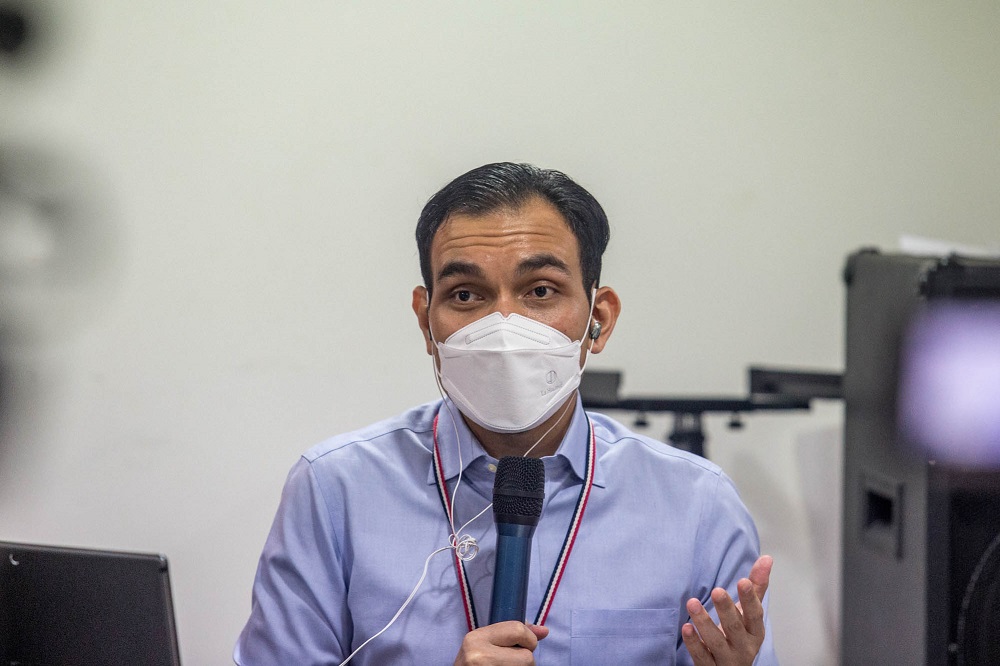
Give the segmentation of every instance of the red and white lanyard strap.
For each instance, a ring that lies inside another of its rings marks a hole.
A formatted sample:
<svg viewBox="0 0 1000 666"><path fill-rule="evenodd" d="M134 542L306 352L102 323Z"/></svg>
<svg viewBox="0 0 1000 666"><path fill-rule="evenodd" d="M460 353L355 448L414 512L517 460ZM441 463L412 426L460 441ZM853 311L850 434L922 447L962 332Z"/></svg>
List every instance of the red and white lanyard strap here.
<svg viewBox="0 0 1000 666"><path fill-rule="evenodd" d="M464 608L468 627L470 632L479 626L471 593L471 589L466 572L457 547L455 541L459 535L452 535L452 552L460 590L462 594ZM450 523L452 516L450 508L452 505L450 499L439 452L437 435L438 415L435 415L433 426L433 458L436 483L442 503L446 518Z"/></svg>
<svg viewBox="0 0 1000 666"><path fill-rule="evenodd" d="M596 438L593 425L587 416L589 433L584 478L580 494L557 561L551 576L542 602L533 624L544 625L553 602L575 542L592 487L596 454ZM469 631L475 630L479 626L468 578L463 561L460 557L457 549L453 549L454 561ZM450 517L449 508L451 504L440 456L437 437L437 417L435 417L433 429L434 445L433 456L436 482L446 517Z"/></svg>
<svg viewBox="0 0 1000 666"><path fill-rule="evenodd" d="M587 416L589 435L583 485L565 538L556 564L551 575L547 589L534 623L540 626L544 626L578 533L580 524L589 498L593 482L596 453L596 438L593 425Z"/></svg>

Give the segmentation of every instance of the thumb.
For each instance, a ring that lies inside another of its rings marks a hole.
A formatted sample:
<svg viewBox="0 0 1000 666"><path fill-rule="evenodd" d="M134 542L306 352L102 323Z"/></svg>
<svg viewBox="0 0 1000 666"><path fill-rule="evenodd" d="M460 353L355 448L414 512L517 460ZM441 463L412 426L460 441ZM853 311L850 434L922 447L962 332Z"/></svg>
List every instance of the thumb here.
<svg viewBox="0 0 1000 666"><path fill-rule="evenodd" d="M773 558L769 555L762 555L754 564L748 577L753 584L755 593L759 599L763 599L769 585L769 579L773 564Z"/></svg>
<svg viewBox="0 0 1000 666"><path fill-rule="evenodd" d="M538 640L544 639L549 633L549 628L541 625L527 624L528 628L533 632Z"/></svg>

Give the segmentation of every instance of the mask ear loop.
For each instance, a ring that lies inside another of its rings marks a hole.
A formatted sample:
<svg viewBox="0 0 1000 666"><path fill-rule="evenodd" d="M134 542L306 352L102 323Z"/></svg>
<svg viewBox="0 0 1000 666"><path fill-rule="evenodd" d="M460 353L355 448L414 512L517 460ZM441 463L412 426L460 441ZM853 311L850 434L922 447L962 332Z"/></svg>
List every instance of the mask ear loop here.
<svg viewBox="0 0 1000 666"><path fill-rule="evenodd" d="M581 346L584 339L589 340L584 361L580 369L580 375L582 376L590 357L592 347L596 339L595 336L590 335L591 327L594 320L594 312L596 305L596 296L597 288L593 287L591 293L591 305L587 323L583 336L581 336ZM597 322L598 337L602 326Z"/></svg>

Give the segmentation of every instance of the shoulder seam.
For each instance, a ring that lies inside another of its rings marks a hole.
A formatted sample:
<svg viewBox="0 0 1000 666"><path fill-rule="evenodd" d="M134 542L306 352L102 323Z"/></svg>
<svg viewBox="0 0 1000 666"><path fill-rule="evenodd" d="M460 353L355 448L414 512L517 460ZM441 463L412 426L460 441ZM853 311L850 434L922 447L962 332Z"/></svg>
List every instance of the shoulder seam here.
<svg viewBox="0 0 1000 666"><path fill-rule="evenodd" d="M317 444L313 448L324 446L324 450L314 455L310 455L310 450L302 454L302 458L311 464L330 454L352 445L368 442L401 432L410 432L416 435L430 433L431 427L418 428L413 425L401 425L396 427L373 432L368 432L360 430L342 435L335 436ZM344 439L333 444L335 440L340 440Z"/></svg>

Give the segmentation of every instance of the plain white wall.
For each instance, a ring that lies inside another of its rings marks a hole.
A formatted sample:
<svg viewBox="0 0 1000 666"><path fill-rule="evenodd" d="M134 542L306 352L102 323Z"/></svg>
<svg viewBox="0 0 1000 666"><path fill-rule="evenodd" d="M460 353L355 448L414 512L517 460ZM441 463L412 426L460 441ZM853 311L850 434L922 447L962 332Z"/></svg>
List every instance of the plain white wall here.
<svg viewBox="0 0 1000 666"><path fill-rule="evenodd" d="M289 465L313 442L436 397L430 367L408 301L419 274L412 230L422 203L450 178L487 161L519 160L564 170L599 197L614 224L603 281L617 288L626 306L614 338L593 367L622 369L626 394L741 394L748 363L837 370L843 362L843 259L859 246L892 247L904 231L996 246L1000 240L1000 4L981 2L567 2L559 3L133 2L82 0L38 5L45 19L40 51L17 65L0 65L0 150L48 156L68 175L49 184L70 202L76 235L37 228L15 235L27 249L7 250L2 286L5 391L0 456L0 539L161 552L170 557L183 657L187 664L224 664L248 611L253 571ZM837 641L840 406L820 403L810 415L753 415L741 432L729 432L722 417L709 418L710 454L734 477L757 520L765 549L776 555L771 612L779 653L788 664L833 664ZM81 258L43 266L68 238ZM668 422L655 418L649 433L662 437ZM53 170L27 173L44 181Z"/></svg>

